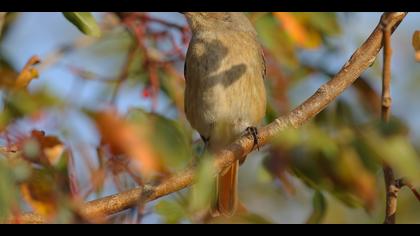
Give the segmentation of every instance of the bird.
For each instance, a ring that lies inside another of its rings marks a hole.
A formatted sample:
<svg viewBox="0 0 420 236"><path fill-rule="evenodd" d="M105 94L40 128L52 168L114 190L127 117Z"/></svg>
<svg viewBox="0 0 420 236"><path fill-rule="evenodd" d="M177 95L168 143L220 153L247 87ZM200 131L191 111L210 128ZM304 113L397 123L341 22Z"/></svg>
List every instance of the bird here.
<svg viewBox="0 0 420 236"><path fill-rule="evenodd" d="M185 88L184 105L186 116L190 124L200 135L210 153L214 153L231 143L240 136L252 134L254 138L254 144L258 145L257 128L261 123L265 115L267 101L264 80L266 73L266 69L263 51L258 39L256 30L245 14L240 12L182 12L185 16L191 31L191 38L187 51L184 69L186 84ZM235 161L231 166L221 171L218 175L216 181L215 199L211 207L212 215L233 216L238 206L238 177L239 161Z"/></svg>

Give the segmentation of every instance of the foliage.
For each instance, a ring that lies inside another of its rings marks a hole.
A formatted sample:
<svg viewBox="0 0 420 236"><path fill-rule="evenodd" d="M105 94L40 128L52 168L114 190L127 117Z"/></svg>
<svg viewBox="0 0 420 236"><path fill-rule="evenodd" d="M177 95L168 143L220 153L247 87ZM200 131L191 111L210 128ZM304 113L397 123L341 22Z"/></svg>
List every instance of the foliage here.
<svg viewBox="0 0 420 236"><path fill-rule="evenodd" d="M375 89L380 81L362 77L351 90L353 96L344 96L302 128L286 130L273 139L270 146L260 151L262 162L245 161L240 183L241 208L233 218L209 218L206 211L212 198L213 177L212 158L204 154L201 141L190 127L184 115L183 100L184 81L182 70L190 33L186 24L176 23L176 15L167 18L148 13L104 13L95 19L90 12L64 12L65 18L87 36L79 37L69 44L59 47L48 56L42 57L33 55L22 68L1 51L0 66L1 109L0 118L0 221L12 217L18 219L21 214L30 210L46 217L52 222L64 223L85 222L100 222L104 219L87 219L80 208L82 202L147 184L157 183L194 164L198 166L196 184L187 190L176 193L136 212L138 222L146 219L150 213L157 213L163 223L277 223L274 210L277 205L287 209L286 196L294 201L302 201L302 195L306 195L305 201L309 214L299 222L313 223L334 222L330 216L338 212L337 200L348 211L365 210L364 219L374 218L379 222L378 210L383 207L383 189L379 165L385 161L415 186L420 184L418 147L405 120L395 116L387 126L377 120L380 98ZM268 102L266 123L287 112L296 104L305 98L299 89L314 80L323 81L332 74L323 57L316 63L308 63L304 53L322 52L324 56L337 54L333 41L345 33L339 13L298 13L276 12L272 13L246 13L255 26L264 49L267 65L267 80ZM74 86L65 86L67 92L45 81L47 72L58 68L62 71L55 80L67 79L70 73ZM23 15L14 16L5 22L2 40L19 28L13 24ZM413 35L413 46L418 51L418 31ZM257 165L260 171L249 171L249 165ZM410 219L420 220L418 212L410 215ZM116 218L108 221L124 222ZM263 199L274 199L269 204ZM74 56L77 60L65 60ZM354 222L350 218L342 221ZM367 76L379 77L373 73Z"/></svg>

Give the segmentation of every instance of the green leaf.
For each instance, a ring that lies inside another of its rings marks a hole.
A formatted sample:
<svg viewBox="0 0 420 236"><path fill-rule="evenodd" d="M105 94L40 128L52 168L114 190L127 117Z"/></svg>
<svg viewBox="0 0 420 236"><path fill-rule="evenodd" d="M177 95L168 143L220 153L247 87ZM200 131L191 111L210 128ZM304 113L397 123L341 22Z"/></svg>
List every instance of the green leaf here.
<svg viewBox="0 0 420 236"><path fill-rule="evenodd" d="M67 20L68 20L73 24L82 32L87 35L98 37L102 34L101 33L100 29L91 13L87 12L63 12L63 14Z"/></svg>
<svg viewBox="0 0 420 236"><path fill-rule="evenodd" d="M181 205L174 201L165 200L161 200L156 204L155 208L155 212L160 215L163 219L165 223L169 224L173 224L178 223L184 218L186 217L186 213L182 207Z"/></svg>
<svg viewBox="0 0 420 236"><path fill-rule="evenodd" d="M195 212L208 209L210 203L211 203L212 199L215 195L214 196L215 186L215 181L213 164L212 157L204 157L198 168L198 171L196 177L196 184L192 186L190 198L191 198L189 207L192 212Z"/></svg>
<svg viewBox="0 0 420 236"><path fill-rule="evenodd" d="M420 183L420 160L415 149L408 138L402 135L396 135L386 138L382 137L376 132L372 130L365 130L362 135L363 139L376 156L378 158L384 161L394 168L396 172L401 174L414 183Z"/></svg>
<svg viewBox="0 0 420 236"><path fill-rule="evenodd" d="M30 93L25 91L17 91L12 93L8 93L4 100L4 105L5 107L3 112L8 112L8 120L18 118L38 112L43 109L55 107L59 107L64 104L59 98L55 96L47 90L41 90L34 92Z"/></svg>
<svg viewBox="0 0 420 236"><path fill-rule="evenodd" d="M258 19L255 25L260 39L262 44L271 52L276 60L288 68L295 70L299 67L298 59L292 41L288 37L285 31L280 28L274 17L270 14L266 14Z"/></svg>
<svg viewBox="0 0 420 236"><path fill-rule="evenodd" d="M325 215L327 207L327 204L325 198L321 192L320 191L316 191L314 194L313 199L313 211L306 223L309 224L320 224Z"/></svg>
<svg viewBox="0 0 420 236"><path fill-rule="evenodd" d="M7 162L2 159L0 159L0 222L8 217L10 213L11 207L16 204L17 194L15 179L13 175L13 172L7 164Z"/></svg>
<svg viewBox="0 0 420 236"><path fill-rule="evenodd" d="M317 30L328 35L336 36L337 35L341 33L341 29L339 23L337 19L336 13L328 12L308 12L304 13L301 13L306 19L309 24Z"/></svg>

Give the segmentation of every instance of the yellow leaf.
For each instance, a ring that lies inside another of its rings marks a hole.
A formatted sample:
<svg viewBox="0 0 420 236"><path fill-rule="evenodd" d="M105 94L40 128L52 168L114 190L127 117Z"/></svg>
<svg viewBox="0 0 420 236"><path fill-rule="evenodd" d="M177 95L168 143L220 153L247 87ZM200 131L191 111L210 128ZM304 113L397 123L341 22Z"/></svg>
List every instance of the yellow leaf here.
<svg viewBox="0 0 420 236"><path fill-rule="evenodd" d="M19 89L26 88L33 79L38 78L39 74L36 68L32 67L34 66L39 63L40 63L40 58L37 56L32 56L28 61L18 76L16 81L15 84L15 88Z"/></svg>
<svg viewBox="0 0 420 236"><path fill-rule="evenodd" d="M56 193L54 188L49 181L45 175L39 173L33 175L28 181L20 185L20 188L23 199L31 206L36 213L41 215L45 217L53 217L57 211L58 205L57 207L57 202Z"/></svg>
<svg viewBox="0 0 420 236"><path fill-rule="evenodd" d="M60 160L65 149L63 144L62 143L57 137L53 136L46 136L44 132L42 131L36 130L32 130L30 138L34 139L40 146L43 155L38 157L42 163L42 161L46 161L49 165L56 165Z"/></svg>
<svg viewBox="0 0 420 236"><path fill-rule="evenodd" d="M56 165L59 161L62 156L64 149L64 145L60 144L62 145L56 145L52 147L46 148L43 149L45 156L46 154L47 159L51 165Z"/></svg>

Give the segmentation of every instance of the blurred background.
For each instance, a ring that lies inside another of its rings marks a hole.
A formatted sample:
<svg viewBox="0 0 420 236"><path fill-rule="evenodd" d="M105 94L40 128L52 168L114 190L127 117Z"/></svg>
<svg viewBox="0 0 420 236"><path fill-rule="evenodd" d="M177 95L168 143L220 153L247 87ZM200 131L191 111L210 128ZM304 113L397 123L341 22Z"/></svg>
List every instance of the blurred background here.
<svg viewBox="0 0 420 236"><path fill-rule="evenodd" d="M355 84L313 120L296 130L287 130L272 140L272 144L251 155L240 169L239 193L241 202L245 209L230 219L204 219L199 213L207 197L208 171L205 167L206 159L200 157L203 145L196 132L191 129L183 113L183 66L190 33L183 15L176 13L126 13L122 12L92 13L101 32L100 36L89 36L82 33L60 13L28 13L8 13L0 22L0 84L1 88L0 143L0 218L31 210L48 217L54 222L66 223L88 221L74 211L74 205L152 182L156 183L198 161L200 171L197 185L148 204L143 208L135 208L110 217L107 222L122 223L214 223L225 222L248 223L383 223L385 199L381 164L384 160L395 169L397 177L406 177L416 188L420 190L420 137L419 80L420 70L411 41L414 31L419 29L420 14L409 13L392 37L392 118L388 126L380 122L380 106L382 54ZM268 103L265 124L291 110L310 96L339 70L378 24L381 13L274 13L256 12L246 14L256 28L266 56ZM397 223L420 223L420 204L409 188L403 188L399 193Z"/></svg>

